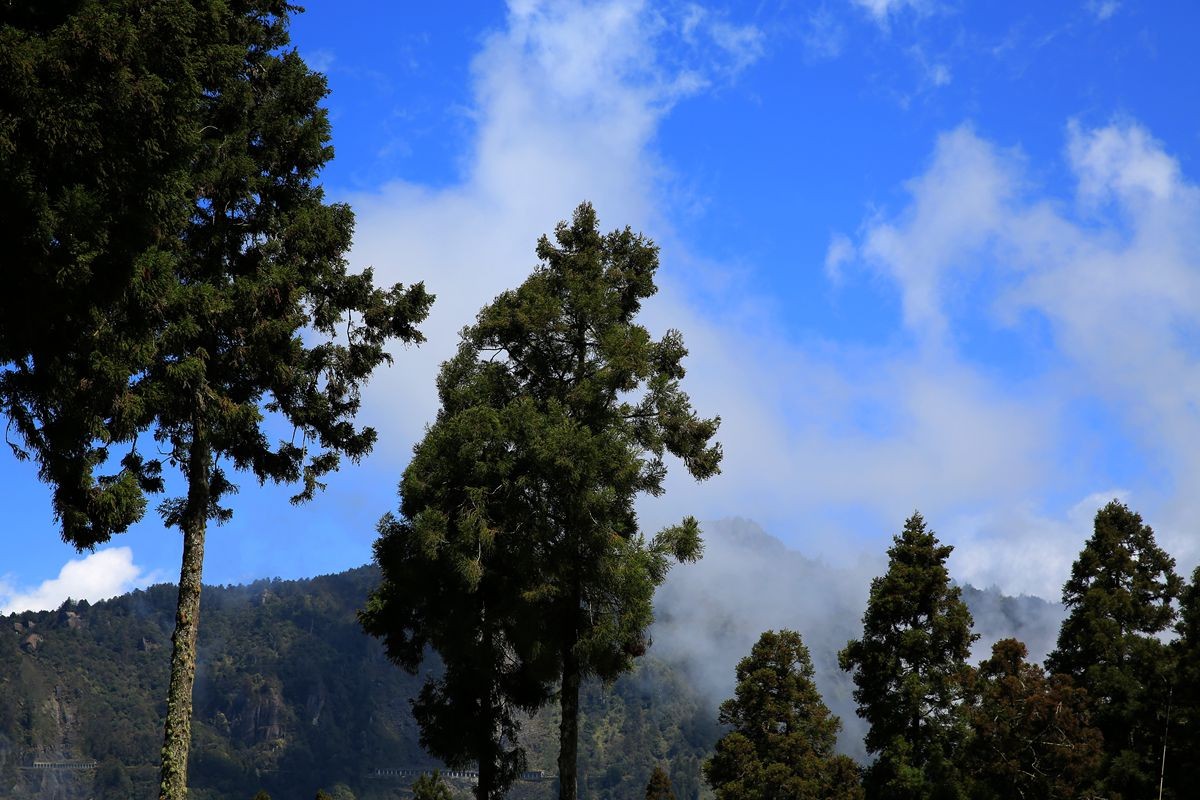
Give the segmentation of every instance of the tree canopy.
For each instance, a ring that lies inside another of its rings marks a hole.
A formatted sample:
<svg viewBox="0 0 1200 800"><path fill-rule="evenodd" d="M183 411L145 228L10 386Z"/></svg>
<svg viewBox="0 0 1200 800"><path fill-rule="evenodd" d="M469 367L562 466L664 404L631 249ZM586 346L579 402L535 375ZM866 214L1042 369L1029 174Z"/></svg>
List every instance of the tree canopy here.
<svg viewBox="0 0 1200 800"><path fill-rule="evenodd" d="M562 710L559 769L562 798L574 798L580 680L590 674L609 680L629 669L633 658L644 651L654 589L664 579L671 559L690 560L700 556L699 526L690 518L647 541L639 529L634 503L639 494L661 494L668 454L678 457L699 480L717 473L722 450L711 442L720 420L697 417L680 385L686 352L679 332L669 331L657 341L635 320L643 301L656 292L657 247L628 228L601 235L595 211L586 203L537 245L538 268L519 288L500 294L463 333L457 355L443 366L438 385L442 408L402 479L400 516L383 521L375 553L385 578L362 617L368 630L387 639L390 654L409 665L428 642L447 664L447 679L461 679L477 693L488 679L491 707L541 705L551 697L547 682L558 679ZM480 664L505 665L467 677ZM446 704L456 693L442 692Z"/></svg>
<svg viewBox="0 0 1200 800"><path fill-rule="evenodd" d="M0 306L0 403L17 435L16 451L37 461L41 477L51 483L64 539L80 549L97 546L142 516L147 494L162 490L163 458L147 458L138 441L147 434L184 477L186 494L161 503L164 520L185 534L162 766L162 798L184 797L205 526L231 516L221 501L237 489L228 473L245 470L261 481L301 484L294 501L309 500L344 455L355 461L371 449L375 432L354 427L361 385L377 365L389 360L387 340L421 341L416 327L432 301L421 286L376 288L370 270L351 275L344 260L354 223L349 206L326 203L316 175L332 155L323 76L310 70L288 42L288 17L298 8L280 0L242 0L235 4L183 0L158 4L106 3L7 5L0 20L5 53L0 68L15 79L0 96L0 147L9 153L0 169L0 204L15 210L0 244L13 243L21 277ZM293 434L272 442L266 422L274 414ZM53 321L32 317L49 306L57 312ZM95 476L116 461L117 472Z"/></svg>
<svg viewBox="0 0 1200 800"><path fill-rule="evenodd" d="M720 705L719 721L733 729L717 742L715 753L704 765L705 778L719 800L825 800L862 798L859 768L848 758L834 753L840 721L828 711L813 681L814 672L809 653L798 633L788 630L763 632L750 653L737 664L735 696Z"/></svg>
<svg viewBox="0 0 1200 800"><path fill-rule="evenodd" d="M1096 798L1095 785L1102 754L1102 738L1099 731L1091 725L1086 694L1065 675L1047 676L1039 665L1026 662L1027 649L1022 642L1009 638L994 644L991 657L981 663L973 682L968 713L972 733L964 757L966 771L971 781L971 797L985 800L1018 797L1028 800L1051 800L1055 798Z"/></svg>
<svg viewBox="0 0 1200 800"><path fill-rule="evenodd" d="M971 668L966 663L973 640L972 619L957 587L951 585L945 562L953 548L940 544L919 513L911 515L889 549L888 573L873 580L863 621L863 638L850 641L838 656L843 670L852 671L859 716L870 724L865 740L867 750L878 758L867 770L864 782L868 798L936 798L960 796L961 786L956 769L958 747L966 733L962 702Z"/></svg>
<svg viewBox="0 0 1200 800"><path fill-rule="evenodd" d="M1103 788L1110 794L1129 798L1157 794L1162 740L1173 672L1170 648L1158 637L1174 623L1177 614L1173 605L1181 590L1181 581L1174 571L1174 560L1156 545L1153 530L1124 504L1114 500L1097 512L1092 535L1074 563L1062 597L1069 613L1061 628L1056 649L1046 659L1050 670L1071 676L1092 701L1092 718L1104 737Z"/></svg>

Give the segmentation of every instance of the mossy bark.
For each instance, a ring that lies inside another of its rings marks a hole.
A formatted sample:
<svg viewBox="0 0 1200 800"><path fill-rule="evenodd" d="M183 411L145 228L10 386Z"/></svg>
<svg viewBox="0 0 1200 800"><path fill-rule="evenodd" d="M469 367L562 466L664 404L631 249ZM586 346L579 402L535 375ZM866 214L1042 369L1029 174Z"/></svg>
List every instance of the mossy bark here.
<svg viewBox="0 0 1200 800"><path fill-rule="evenodd" d="M196 667L196 647L199 625L200 601L205 538L209 504L211 455L203 430L198 425L192 439L187 472L188 494L181 524L184 540L175 629L172 639L173 648L161 764L159 800L187 800L187 771L193 703L192 698Z"/></svg>

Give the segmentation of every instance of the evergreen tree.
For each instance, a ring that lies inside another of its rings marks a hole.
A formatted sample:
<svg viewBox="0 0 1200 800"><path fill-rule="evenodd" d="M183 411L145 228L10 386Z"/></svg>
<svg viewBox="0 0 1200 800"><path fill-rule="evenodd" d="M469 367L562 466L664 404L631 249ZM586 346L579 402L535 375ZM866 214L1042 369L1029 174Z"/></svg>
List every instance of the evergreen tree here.
<svg viewBox="0 0 1200 800"><path fill-rule="evenodd" d="M374 552L384 578L359 616L366 632L383 638L388 658L415 675L431 646L438 653L444 670L429 679L412 705L424 748L452 767L465 768L476 762L480 775L475 791L480 800L502 797L526 766L525 754L517 739L522 715L538 709L551 694L558 670L553 650L533 647L541 621L527 597L537 521L529 519L522 503L527 482L536 482L536 475L519 453L530 448L522 433L528 426L528 405L506 404L503 386L488 380L489 372L465 378L461 370L470 366L458 358L445 365L438 380L442 406L437 419L417 446L400 482L400 517L389 514L380 521ZM527 522L508 532L509 516Z"/></svg>
<svg viewBox="0 0 1200 800"><path fill-rule="evenodd" d="M972 619L957 587L952 587L945 563L953 547L940 544L919 513L912 514L889 550L888 573L873 580L863 622L863 638L849 642L839 655L842 669L853 673L858 714L870 724L865 741L868 752L877 757L864 776L867 798L916 800L963 796L956 769L957 749L965 734L962 703L971 668L965 663L976 635L971 632Z"/></svg>
<svg viewBox="0 0 1200 800"><path fill-rule="evenodd" d="M660 766L656 766L647 784L645 796L646 800L676 800L669 776L665 770Z"/></svg>
<svg viewBox="0 0 1200 800"><path fill-rule="evenodd" d="M361 384L387 356L388 338L415 341L430 300L421 286L377 290L369 272L349 276L344 257L354 220L348 206L325 203L315 177L331 155L324 80L288 48L287 18L296 8L280 0L247 0L234 4L205 0L159 3L8 4L0 14L4 75L17 77L0 95L0 203L22 211L6 219L3 243L15 243L21 280L0 302L0 402L22 444L16 451L36 459L41 477L51 484L64 539L82 550L103 543L143 515L147 493L162 490L161 462L142 458L136 440L148 430L183 476L187 494L162 502L163 520L183 533L183 552L161 768L160 799L179 800L185 796L206 523L231 516L221 501L235 489L227 470L248 470L258 480L303 484L294 501L309 500L343 455L355 461L371 449L375 433L353 427ZM272 443L263 427L269 414L292 426L296 436ZM119 460L119 471L96 477L96 469Z"/></svg>
<svg viewBox="0 0 1200 800"><path fill-rule="evenodd" d="M412 786L413 800L452 800L452 795L450 789L442 779L439 771L435 770L432 774L423 774L419 776Z"/></svg>
<svg viewBox="0 0 1200 800"><path fill-rule="evenodd" d="M811 658L798 633L784 630L763 632L749 655L737 664L735 696L720 705L719 721L734 728L717 742L715 754L704 764L704 776L719 800L820 800L861 798L862 791L858 768L847 757L834 754L840 721L829 712L814 684Z"/></svg>
<svg viewBox="0 0 1200 800"><path fill-rule="evenodd" d="M0 182L0 252L4 252L6 288L0 295L0 411L8 417L6 440L19 459L34 458L41 478L52 486L54 510L66 541L81 548L97 545L142 517L146 504L142 489L155 487L152 474L139 474L133 457L98 478L93 474L109 460L107 442L129 440L139 425L129 384L150 359L157 328L144 309L153 309L181 249L180 233L188 223L191 166L200 146L197 109L205 57L193 32L203 3L75 2L71 3L7 3L0 6Z"/></svg>
<svg viewBox="0 0 1200 800"><path fill-rule="evenodd" d="M721 450L711 441L719 421L698 418L680 387L685 351L680 334L671 330L657 342L635 320L643 301L656 292L657 247L628 229L601 235L592 206L585 204L556 229L555 244L543 236L536 247L541 264L518 289L500 294L465 331L457 356L444 366L438 382L442 408L401 481L401 517L384 519L375 551L385 579L362 616L367 631L385 638L391 656L410 667L426 643L435 647L447 665L446 684L432 689L422 730L454 729L451 718L493 719L475 744L498 757L517 757L519 749L511 740L510 709L542 705L552 696L545 681L558 677L562 716L558 767L561 798L575 799L580 683L586 675L615 679L645 648L653 591L665 577L671 559L692 560L700 554L699 527L691 517L647 542L640 533L633 503L641 493L661 494L667 452L678 457L699 480L717 473Z"/></svg>
<svg viewBox="0 0 1200 800"><path fill-rule="evenodd" d="M1103 787L1109 797L1137 798L1157 795L1162 739L1172 676L1171 652L1159 637L1175 620L1174 600L1180 595L1181 581L1174 571L1174 560L1156 545L1152 529L1124 504L1114 500L1096 513L1093 533L1072 568L1072 573L1063 590L1063 603L1070 611L1060 630L1057 647L1047 658L1048 669L1068 675L1087 692L1092 704L1092 718L1104 738Z"/></svg>
<svg viewBox="0 0 1200 800"><path fill-rule="evenodd" d="M1001 800L1012 797L1039 800L1098 797L1094 790L1102 753L1102 736L1090 723L1085 692L1073 686L1070 678L1059 674L1048 678L1040 666L1026 662L1027 648L1015 639L1003 639L994 645L991 658L982 662L975 676L968 716L972 731L964 761L972 782L970 796L976 800Z"/></svg>

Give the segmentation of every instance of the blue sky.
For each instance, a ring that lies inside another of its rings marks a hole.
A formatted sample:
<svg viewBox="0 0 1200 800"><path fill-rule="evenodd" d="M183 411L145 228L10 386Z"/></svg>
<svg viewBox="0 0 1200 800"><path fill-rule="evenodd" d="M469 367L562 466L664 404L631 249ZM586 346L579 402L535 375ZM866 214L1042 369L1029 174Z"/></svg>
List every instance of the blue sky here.
<svg viewBox="0 0 1200 800"><path fill-rule="evenodd" d="M413 444L436 409L432 377L479 306L529 273L536 237L589 198L607 227L633 225L662 245L661 293L646 309L653 329L681 328L690 347L688 388L698 409L724 417L725 473L702 487L674 475L665 497L642 504L642 520L649 530L691 512L702 518L747 515L804 552L837 562L877 556L914 507L953 545L956 577L1017 592L1056 594L1100 504L1117 495L1142 512L1185 569L1200 561L1200 183L1200 63L1193 40L1200 14L1195 4L1070 0L1055 4L866 0L732 4L513 0L509 3L387 4L354 2L314 3L292 23L294 42L311 65L328 73L336 157L323 175L329 196L352 203L359 217L352 265L373 265L381 280L424 280L439 295L423 348L398 351L394 367L377 375L367 392L363 418L382 434L376 454L336 476L325 494L299 510L286 504L287 491L243 482L232 523L210 531L206 579L221 584L266 576L298 577L349 568L368 561L375 520L395 505L394 487ZM47 494L28 466L0 453L7 561L0 566L0 608L58 604L66 595L99 597L178 574L179 537L151 518L85 560L58 540Z"/></svg>

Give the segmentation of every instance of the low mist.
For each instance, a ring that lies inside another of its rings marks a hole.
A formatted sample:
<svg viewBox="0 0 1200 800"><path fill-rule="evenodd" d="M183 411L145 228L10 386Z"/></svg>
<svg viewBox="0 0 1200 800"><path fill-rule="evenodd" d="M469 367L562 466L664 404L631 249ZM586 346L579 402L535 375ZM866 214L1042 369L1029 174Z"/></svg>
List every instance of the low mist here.
<svg viewBox="0 0 1200 800"><path fill-rule="evenodd" d="M677 566L656 594L656 621L653 628L651 653L683 670L698 691L710 700L715 718L718 704L733 694L736 663L747 654L763 630L787 628L800 632L811 654L818 686L829 708L843 720L838 749L858 759L866 759L863 743L865 724L856 716L852 680L837 666L837 652L861 632L861 621L872 579L886 571L886 554L865 555L852 567L834 568L791 549L751 520L736 518L704 523L705 555L697 564ZM1064 613L1063 606L1033 597L1007 597L995 589L980 590L966 585L962 594L975 619L975 632L981 635L971 654L975 663L988 655L994 641L1012 636L1026 643L1032 660L1040 661L1053 648Z"/></svg>

